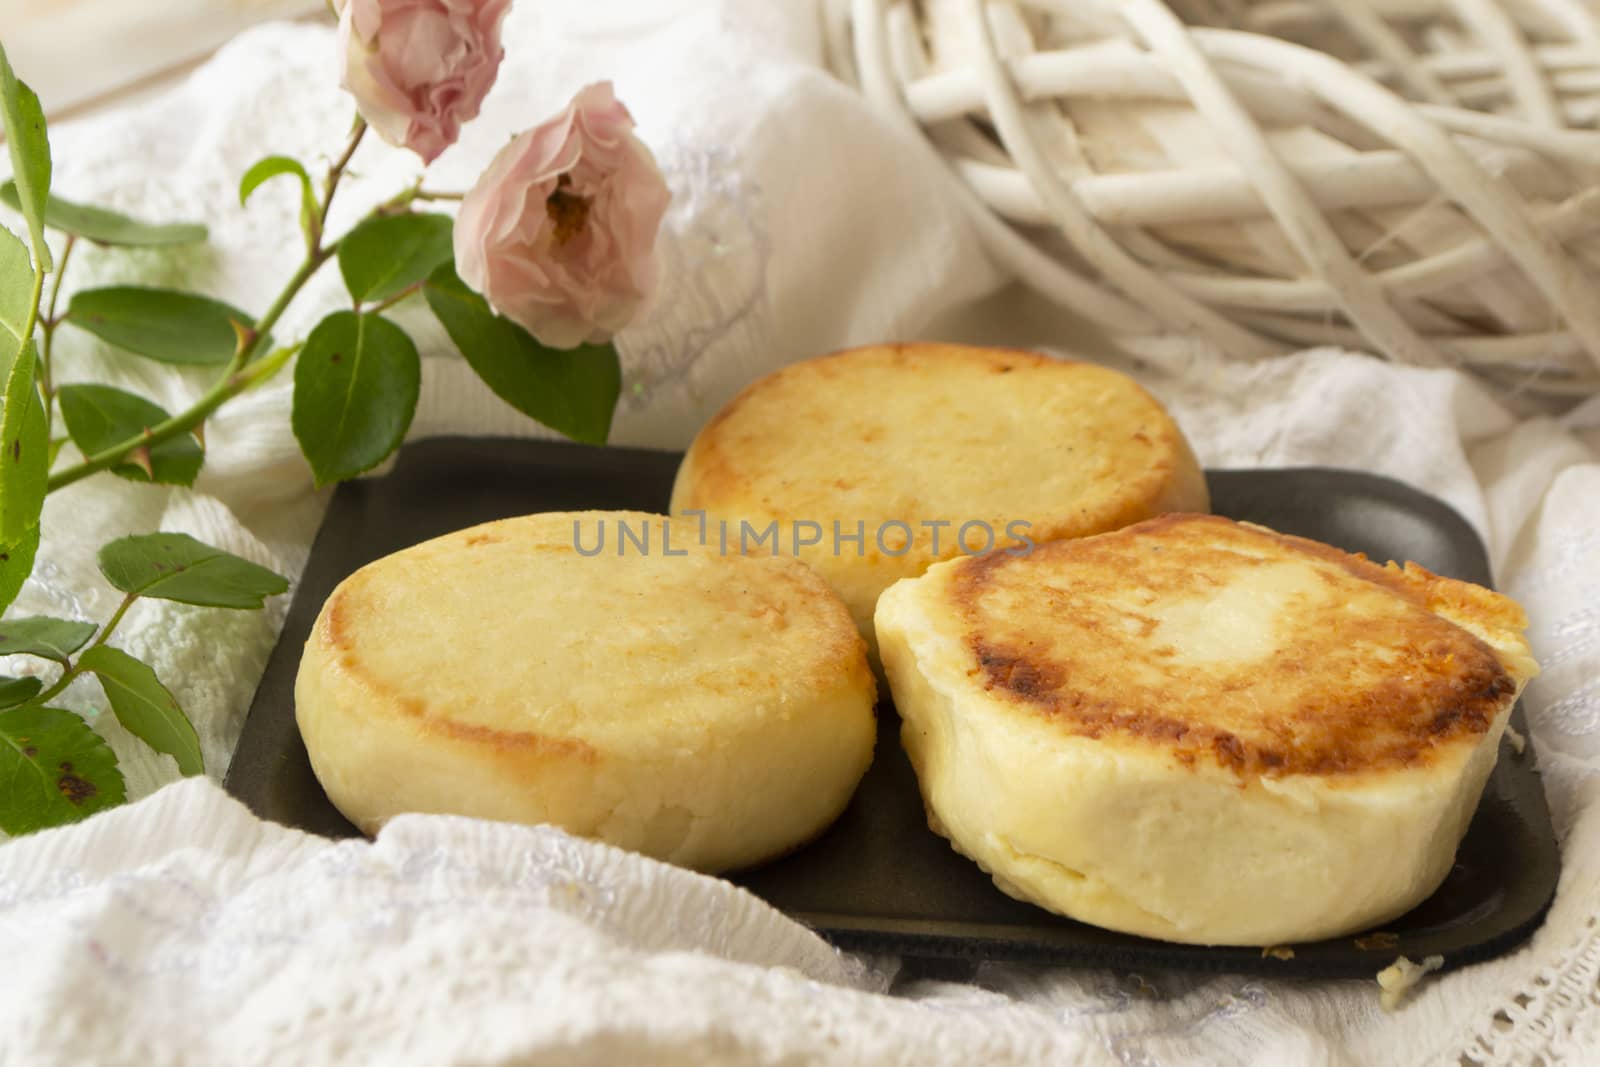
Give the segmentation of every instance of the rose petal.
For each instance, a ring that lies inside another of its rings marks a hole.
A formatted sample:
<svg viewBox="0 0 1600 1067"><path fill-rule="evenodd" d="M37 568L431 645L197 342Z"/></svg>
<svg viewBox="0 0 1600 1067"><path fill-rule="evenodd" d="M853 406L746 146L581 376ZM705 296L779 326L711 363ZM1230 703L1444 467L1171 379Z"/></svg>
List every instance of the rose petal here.
<svg viewBox="0 0 1600 1067"><path fill-rule="evenodd" d="M348 0L340 14L341 83L355 98L362 117L385 141L414 150L429 163L458 139L461 125L475 117L495 80L503 55L500 33L509 0Z"/></svg>
<svg viewBox="0 0 1600 1067"><path fill-rule="evenodd" d="M588 341L603 341L628 324L655 290L658 274L653 247L671 195L652 154L633 132L633 118L606 81L581 88L566 109L502 147L464 201L456 223L454 240L460 276L502 314L522 325L547 345L564 349ZM557 192L586 201L580 231L559 233L550 217L549 198Z"/></svg>

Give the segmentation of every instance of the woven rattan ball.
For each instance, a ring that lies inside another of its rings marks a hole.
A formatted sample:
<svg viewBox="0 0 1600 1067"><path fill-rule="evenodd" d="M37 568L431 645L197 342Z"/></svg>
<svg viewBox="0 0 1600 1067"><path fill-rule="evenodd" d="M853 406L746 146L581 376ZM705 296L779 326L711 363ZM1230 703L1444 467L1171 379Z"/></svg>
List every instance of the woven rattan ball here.
<svg viewBox="0 0 1600 1067"><path fill-rule="evenodd" d="M832 63L888 117L921 131L959 177L991 253L1027 283L1119 338L1174 335L1203 338L1233 356L1262 357L1314 344L1342 345L1414 364L1467 366L1508 390L1568 403L1600 390L1600 92L1600 20L1584 0L924 0L835 0L829 22Z"/></svg>

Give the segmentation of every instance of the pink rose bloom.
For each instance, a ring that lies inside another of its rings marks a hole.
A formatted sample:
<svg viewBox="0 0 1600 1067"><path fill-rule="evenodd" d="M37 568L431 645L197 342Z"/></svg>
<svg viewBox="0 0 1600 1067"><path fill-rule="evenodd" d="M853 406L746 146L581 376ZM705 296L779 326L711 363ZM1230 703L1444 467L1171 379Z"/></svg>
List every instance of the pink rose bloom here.
<svg viewBox="0 0 1600 1067"><path fill-rule="evenodd" d="M602 343L627 324L654 292L658 274L653 245L671 195L650 151L632 132L635 124L607 81L584 87L560 115L520 135L500 151L464 199L453 230L458 276L485 297L495 311L518 323L549 347L570 348L586 342Z"/></svg>
<svg viewBox="0 0 1600 1067"><path fill-rule="evenodd" d="M341 83L355 98L362 117L386 142L414 150L428 163L456 141L462 123L473 119L494 82L504 54L499 31L511 0L343 0L340 16Z"/></svg>

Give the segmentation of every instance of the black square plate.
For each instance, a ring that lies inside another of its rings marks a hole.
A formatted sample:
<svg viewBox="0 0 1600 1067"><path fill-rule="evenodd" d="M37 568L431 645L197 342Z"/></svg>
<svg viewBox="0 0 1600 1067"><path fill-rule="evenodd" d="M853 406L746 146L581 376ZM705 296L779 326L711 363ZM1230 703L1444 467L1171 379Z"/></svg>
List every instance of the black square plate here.
<svg viewBox="0 0 1600 1067"><path fill-rule="evenodd" d="M732 878L842 947L915 956L1140 968L1163 967L1310 976L1371 976L1401 953L1415 960L1438 954L1450 968L1503 953L1525 940L1544 917L1558 881L1559 854L1531 752L1518 756L1507 743L1447 881L1428 901L1384 929L1395 936L1364 950L1351 937L1295 946L1291 959L1266 958L1256 949L1193 947L1137 938L1066 920L1006 897L980 871L927 829L912 770L898 742L899 718L884 704L876 757L850 808L824 836L792 856ZM321 605L340 580L367 562L425 539L480 522L539 511L596 508L665 511L679 454L508 439L439 438L407 446L389 476L341 485L334 497L252 706L226 780L227 788L264 818L335 838L357 834L328 801L310 768L294 719L293 687L301 651ZM1484 549L1472 528L1445 504L1398 483L1362 473L1327 469L1210 472L1214 510L1383 559L1413 560L1440 573L1488 585L1490 576ZM1520 707L1512 722L1523 730Z"/></svg>

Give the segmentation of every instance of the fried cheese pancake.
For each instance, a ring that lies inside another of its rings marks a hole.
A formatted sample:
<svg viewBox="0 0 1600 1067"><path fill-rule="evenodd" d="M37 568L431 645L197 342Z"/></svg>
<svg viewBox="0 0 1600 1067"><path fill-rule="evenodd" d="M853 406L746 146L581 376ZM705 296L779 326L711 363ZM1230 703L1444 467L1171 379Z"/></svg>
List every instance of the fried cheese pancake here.
<svg viewBox="0 0 1600 1067"><path fill-rule="evenodd" d="M364 567L341 583L325 603L305 648L296 686L296 716L316 774L334 805L367 834L402 812L444 812L526 823L544 823L699 870L721 871L755 864L810 841L842 811L870 762L875 738L874 685L861 639L842 602L799 561L722 555L698 544L691 530L657 516L626 512L546 513L484 524L408 548Z"/></svg>
<svg viewBox="0 0 1600 1067"><path fill-rule="evenodd" d="M671 512L704 511L711 520L748 523L757 531L777 523L781 552L795 551L839 592L871 646L873 609L881 592L900 578L918 576L934 562L1028 541L1041 542L1105 532L1167 511L1205 511L1210 507L1203 475L1181 431L1156 401L1129 377L1102 367L1020 351L917 342L856 348L786 366L747 387L700 431L677 472Z"/></svg>
<svg viewBox="0 0 1600 1067"><path fill-rule="evenodd" d="M1489 590L1434 575L1413 564L1380 566L1325 545L1213 516L1169 515L1105 535L942 564L885 592L875 614L882 657L932 825L1014 896L1088 923L1154 938L1202 944L1273 945L1351 934L1399 916L1429 896L1446 876L1492 767L1512 704L1537 669L1522 633L1527 621L1514 602Z"/></svg>

